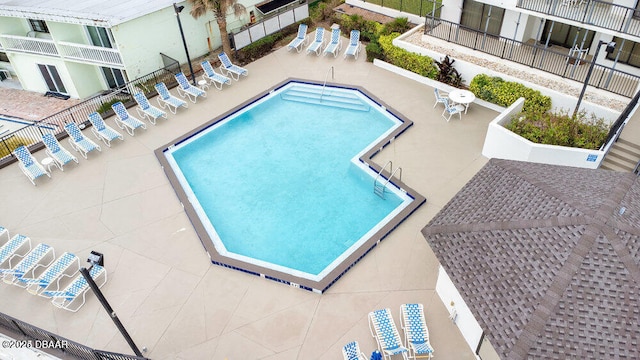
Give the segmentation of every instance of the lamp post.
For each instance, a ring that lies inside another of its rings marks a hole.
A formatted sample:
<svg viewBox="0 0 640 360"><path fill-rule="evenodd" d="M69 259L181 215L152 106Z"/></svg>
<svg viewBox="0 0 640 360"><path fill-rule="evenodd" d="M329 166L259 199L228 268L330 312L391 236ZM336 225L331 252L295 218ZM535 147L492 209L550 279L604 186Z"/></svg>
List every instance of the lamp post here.
<svg viewBox="0 0 640 360"><path fill-rule="evenodd" d="M595 63L600 51L602 45L607 45L606 52L609 54L613 53L616 43L612 41L610 42L599 41L598 45L597 45L595 53L593 57L584 82L583 87L580 94L572 117L575 118L579 110L580 105L584 95L590 79Z"/></svg>
<svg viewBox="0 0 640 360"><path fill-rule="evenodd" d="M183 30L179 14L184 8L184 6L178 6L174 3L173 5L180 31L182 40L184 47L189 67L191 73L191 77L194 87L196 84L196 82L194 73L189 54L188 49Z"/></svg>

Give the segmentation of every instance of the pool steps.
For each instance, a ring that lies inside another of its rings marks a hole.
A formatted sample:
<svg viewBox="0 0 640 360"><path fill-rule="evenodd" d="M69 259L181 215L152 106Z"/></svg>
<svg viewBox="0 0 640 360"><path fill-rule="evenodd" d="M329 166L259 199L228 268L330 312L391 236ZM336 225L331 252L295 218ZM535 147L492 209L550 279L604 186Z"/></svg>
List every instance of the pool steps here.
<svg viewBox="0 0 640 360"><path fill-rule="evenodd" d="M301 86L293 86L280 94L281 98L285 100L301 102L343 108L360 111L369 111L370 107L368 104L364 103L360 97L354 94L332 89L325 89L324 94L321 88Z"/></svg>

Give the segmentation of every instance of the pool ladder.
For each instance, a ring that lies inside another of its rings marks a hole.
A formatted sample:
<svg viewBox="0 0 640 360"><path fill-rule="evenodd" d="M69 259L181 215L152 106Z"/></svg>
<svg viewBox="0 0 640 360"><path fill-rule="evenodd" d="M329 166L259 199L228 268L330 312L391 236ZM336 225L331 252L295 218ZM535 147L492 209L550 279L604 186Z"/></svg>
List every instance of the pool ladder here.
<svg viewBox="0 0 640 360"><path fill-rule="evenodd" d="M322 89L320 96L320 101L322 101L322 99L326 85L328 78L330 72L332 80L334 80L334 66L331 66L328 70L323 84Z"/></svg>
<svg viewBox="0 0 640 360"><path fill-rule="evenodd" d="M374 181L374 193L383 199L385 198L384 196L386 187L391 180L398 171L399 173L399 179L401 182L402 174L402 169L403 168L399 167L393 170L393 166L392 161L388 161L382 168L378 173ZM390 177L383 182L379 181L379 178L383 177L381 178L384 180L382 173L387 167L389 166Z"/></svg>

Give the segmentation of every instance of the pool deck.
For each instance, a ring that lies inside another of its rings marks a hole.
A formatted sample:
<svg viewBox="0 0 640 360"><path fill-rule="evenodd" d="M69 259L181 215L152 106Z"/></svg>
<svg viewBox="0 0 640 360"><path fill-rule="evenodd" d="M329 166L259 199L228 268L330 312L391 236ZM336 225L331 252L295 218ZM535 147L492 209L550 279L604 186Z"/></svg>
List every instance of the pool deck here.
<svg viewBox="0 0 640 360"><path fill-rule="evenodd" d="M85 259L91 250L104 253L109 278L102 290L139 348L148 347L147 356L154 359L340 359L342 345L357 339L366 355L377 347L368 329L367 312L389 306L399 327L399 307L402 303L423 302L436 359L475 359L435 292L438 261L419 231L488 160L481 155L487 125L497 114L474 103L460 122L456 114L449 123L441 117L442 107L433 108L434 98L431 87L395 75L364 61L364 54L357 60L291 53L284 48L247 66L249 76L220 91L210 88L208 96L153 126L107 148L65 168L64 173L54 168L52 178L39 178L35 188L14 164L0 171L0 224L12 232L30 236L34 244L45 242L55 247L57 255L69 250ZM415 123L412 127L372 159L380 166L391 160L403 169L403 182L426 197L428 201L322 295L316 294L212 264L152 151L173 139L223 113L289 77L324 81L332 65L335 71L334 83L362 86ZM94 348L131 354L132 352L92 293L83 308L75 314L56 308L43 298L33 296L18 287L0 284L0 311ZM34 155L40 160L46 156L42 150Z"/></svg>

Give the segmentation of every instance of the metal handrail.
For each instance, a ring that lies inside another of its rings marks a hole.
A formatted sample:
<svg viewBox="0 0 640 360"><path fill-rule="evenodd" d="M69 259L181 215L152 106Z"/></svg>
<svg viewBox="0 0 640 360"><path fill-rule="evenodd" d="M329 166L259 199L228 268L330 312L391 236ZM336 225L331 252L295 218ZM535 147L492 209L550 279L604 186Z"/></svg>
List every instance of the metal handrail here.
<svg viewBox="0 0 640 360"><path fill-rule="evenodd" d="M378 173L375 179L374 180L374 187L377 182L379 177L380 177L382 173L386 168L389 164L390 166L390 171L389 169L390 174L393 170L393 168L392 161L388 161L381 169Z"/></svg>
<svg viewBox="0 0 640 360"><path fill-rule="evenodd" d="M322 101L322 99L326 85L329 73L330 72L331 72L332 78L333 81L334 79L334 66L331 66L328 70L326 75L325 78L322 89L320 97L320 101Z"/></svg>

